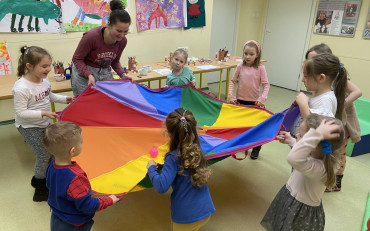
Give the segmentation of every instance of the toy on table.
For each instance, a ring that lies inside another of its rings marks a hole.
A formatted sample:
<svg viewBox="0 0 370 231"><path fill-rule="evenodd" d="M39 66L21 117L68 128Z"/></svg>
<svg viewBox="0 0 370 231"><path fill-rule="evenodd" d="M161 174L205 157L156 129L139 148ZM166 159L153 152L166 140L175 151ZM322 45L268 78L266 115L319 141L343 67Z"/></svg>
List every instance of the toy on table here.
<svg viewBox="0 0 370 231"><path fill-rule="evenodd" d="M64 72L65 79L67 80L71 79L71 73L72 71L71 64L68 64L68 68L65 69Z"/></svg>

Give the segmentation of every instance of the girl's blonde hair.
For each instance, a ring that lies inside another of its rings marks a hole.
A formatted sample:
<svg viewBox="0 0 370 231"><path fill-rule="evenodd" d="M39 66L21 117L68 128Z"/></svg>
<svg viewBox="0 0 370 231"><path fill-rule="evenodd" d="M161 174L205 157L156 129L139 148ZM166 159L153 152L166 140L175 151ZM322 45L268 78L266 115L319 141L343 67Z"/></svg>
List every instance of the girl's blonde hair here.
<svg viewBox="0 0 370 231"><path fill-rule="evenodd" d="M307 76L313 78L321 74L324 74L329 77L331 83L333 83L334 92L337 100L337 110L335 116L336 118L341 119L344 110L344 106L346 94L347 84L347 72L343 65L340 63L339 59L335 55L327 53L322 53L324 54L319 54L309 59L304 62L304 70L307 74Z"/></svg>
<svg viewBox="0 0 370 231"><path fill-rule="evenodd" d="M185 63L186 63L188 58L188 54L186 50L179 48L181 49L177 49L173 54L173 56L180 54L182 54L185 58Z"/></svg>
<svg viewBox="0 0 370 231"><path fill-rule="evenodd" d="M244 51L246 46L250 47L255 48L257 55L256 60L255 58L253 65L252 63L252 67L258 68L258 67L260 64L261 52L261 48L259 43L253 40L249 40L251 41L248 41L244 44L243 49L243 56L244 58ZM247 65L246 61L243 59L243 65Z"/></svg>
<svg viewBox="0 0 370 231"><path fill-rule="evenodd" d="M204 186L207 182L211 174L211 170L207 167L207 161L205 158L201 149L198 135L197 130L197 124L196 120L191 111L182 108L178 108L168 115L165 122L166 127L168 134L170 138L169 145L170 152L178 150L178 156L180 163L180 169L177 174L184 174L184 170L188 169L190 173L191 181L192 185L199 187Z"/></svg>
<svg viewBox="0 0 370 231"><path fill-rule="evenodd" d="M325 167L327 174L327 178L325 184L328 189L330 189L334 187L336 183L336 176L337 168L339 165L341 152L340 154L340 148L344 145L345 133L344 128L342 122L338 119L330 117L320 115L313 113L306 118L306 124L308 129L312 128L316 129L321 123L324 119L327 122L334 120L336 124L341 126L339 133L339 137L334 139L328 140L331 145L332 154L328 155L325 154L323 159ZM320 146L321 148L321 143Z"/></svg>
<svg viewBox="0 0 370 231"><path fill-rule="evenodd" d="M42 48L37 46L32 46L28 47L26 46L22 46L20 50L21 54L18 61L17 75L20 77L22 76L28 72L26 65L29 62L32 66L36 66L44 57L44 56L48 56L51 60L52 59L50 54L46 50Z"/></svg>

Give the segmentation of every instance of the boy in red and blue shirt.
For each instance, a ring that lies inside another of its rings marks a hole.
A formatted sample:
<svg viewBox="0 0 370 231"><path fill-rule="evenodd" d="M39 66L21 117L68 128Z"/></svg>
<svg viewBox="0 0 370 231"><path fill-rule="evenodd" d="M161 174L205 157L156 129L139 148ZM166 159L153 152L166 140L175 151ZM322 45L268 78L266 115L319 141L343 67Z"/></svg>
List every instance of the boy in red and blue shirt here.
<svg viewBox="0 0 370 231"><path fill-rule="evenodd" d="M70 122L58 122L47 127L44 134L43 141L49 152L53 154L55 160L51 161L46 172L46 184L49 189L49 194L48 203L52 210L51 221L51 230L90 230L94 222L92 218L94 217L96 211L102 210L115 203L119 200L114 194L106 197L95 198L91 196L91 188L89 180L86 174L76 162L71 161L72 157L79 155L82 149L82 139L81 128L75 124Z"/></svg>

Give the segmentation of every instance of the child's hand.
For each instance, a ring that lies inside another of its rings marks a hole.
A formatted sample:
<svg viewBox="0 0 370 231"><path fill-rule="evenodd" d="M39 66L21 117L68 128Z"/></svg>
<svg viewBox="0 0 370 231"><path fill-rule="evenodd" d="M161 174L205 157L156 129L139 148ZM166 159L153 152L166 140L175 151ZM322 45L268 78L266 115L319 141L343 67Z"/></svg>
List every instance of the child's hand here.
<svg viewBox="0 0 370 231"><path fill-rule="evenodd" d="M281 131L277 137L277 139L278 139L280 143L289 144L287 145L291 144L294 138L290 135L290 133L285 131Z"/></svg>
<svg viewBox="0 0 370 231"><path fill-rule="evenodd" d="M42 111L41 114L42 117L46 116L50 118L50 119L54 119L59 117L59 116L56 112L46 111Z"/></svg>
<svg viewBox="0 0 370 231"><path fill-rule="evenodd" d="M237 100L230 100L229 102L232 104L236 105L237 104Z"/></svg>
<svg viewBox="0 0 370 231"><path fill-rule="evenodd" d="M119 201L119 198L114 195L111 195L108 197L112 198L113 202L113 204Z"/></svg>
<svg viewBox="0 0 370 231"><path fill-rule="evenodd" d="M335 120L332 120L328 122L327 123L324 119L316 130L318 132L323 135L324 139L324 140L328 140L332 139L337 138L340 136L340 130L341 126L336 124L335 125Z"/></svg>
<svg viewBox="0 0 370 231"><path fill-rule="evenodd" d="M191 80L189 83L193 86L195 87L196 84L194 80Z"/></svg>
<svg viewBox="0 0 370 231"><path fill-rule="evenodd" d="M71 97L73 96L67 96L66 103L67 101L67 105L68 104L74 101L74 99L75 101L77 97L75 96Z"/></svg>
<svg viewBox="0 0 370 231"><path fill-rule="evenodd" d="M304 105L308 105L308 97L302 92L298 93L298 94L296 98L296 103L300 106Z"/></svg>
<svg viewBox="0 0 370 231"><path fill-rule="evenodd" d="M154 160L150 160L147 165L147 169L149 169L152 165L156 166L157 164Z"/></svg>
<svg viewBox="0 0 370 231"><path fill-rule="evenodd" d="M256 105L260 107L264 107L266 106L262 103L258 101L256 101Z"/></svg>
<svg viewBox="0 0 370 231"><path fill-rule="evenodd" d="M95 87L96 88L95 78L91 73L88 77L88 85L92 84L94 88Z"/></svg>

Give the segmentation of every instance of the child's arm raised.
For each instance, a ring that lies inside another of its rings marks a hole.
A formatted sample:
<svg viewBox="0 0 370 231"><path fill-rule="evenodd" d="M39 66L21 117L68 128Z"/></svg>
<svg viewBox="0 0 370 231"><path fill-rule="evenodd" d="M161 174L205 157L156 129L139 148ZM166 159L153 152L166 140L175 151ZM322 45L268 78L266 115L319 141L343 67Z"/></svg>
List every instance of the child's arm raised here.
<svg viewBox="0 0 370 231"><path fill-rule="evenodd" d="M304 119L309 115L311 114L308 103L308 98L303 92L299 92L296 98L296 103L298 104L300 111L300 113L303 119Z"/></svg>

